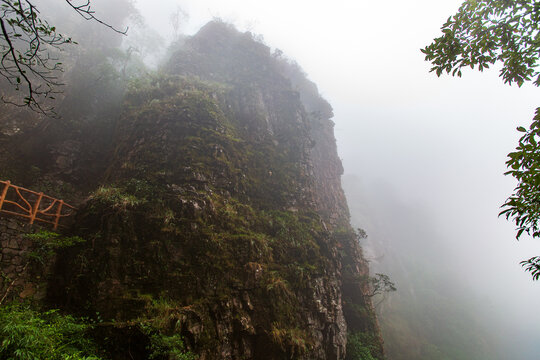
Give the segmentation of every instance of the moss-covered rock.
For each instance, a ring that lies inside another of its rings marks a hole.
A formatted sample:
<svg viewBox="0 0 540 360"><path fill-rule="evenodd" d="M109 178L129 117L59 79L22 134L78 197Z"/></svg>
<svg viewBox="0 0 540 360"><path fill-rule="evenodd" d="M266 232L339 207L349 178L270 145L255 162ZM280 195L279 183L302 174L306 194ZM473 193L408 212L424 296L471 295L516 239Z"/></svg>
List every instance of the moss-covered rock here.
<svg viewBox="0 0 540 360"><path fill-rule="evenodd" d="M99 312L114 334L131 334L138 338L146 325L152 328L145 334L149 345L152 336L159 333L165 343L183 339L183 346L204 359L344 359L348 330L369 334L371 356L382 359L382 348L370 300L365 295L367 266L349 223L347 207L340 185L341 164L337 156L329 106L318 94L315 86L294 66L280 57L271 55L268 47L222 23L210 23L173 54L166 68L168 74L140 80L127 93L113 139L114 150L100 187L95 188L79 212L71 231L88 242L59 256L48 299L58 307L89 316ZM120 350L114 350L114 358L124 358Z"/></svg>

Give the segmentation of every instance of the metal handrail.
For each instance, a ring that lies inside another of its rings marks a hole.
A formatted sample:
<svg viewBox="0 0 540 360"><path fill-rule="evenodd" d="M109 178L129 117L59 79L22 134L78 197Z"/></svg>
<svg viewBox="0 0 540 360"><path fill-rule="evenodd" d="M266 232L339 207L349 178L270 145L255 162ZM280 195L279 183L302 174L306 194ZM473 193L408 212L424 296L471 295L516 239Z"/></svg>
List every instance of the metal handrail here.
<svg viewBox="0 0 540 360"><path fill-rule="evenodd" d="M54 230L58 229L60 219L66 217L73 215L75 208L61 200L46 195L42 192L37 192L24 188L18 186L12 185L10 181L4 181L0 180L0 184L3 188L0 194L0 213L23 217L29 219L29 223L32 224L37 221L54 225Z"/></svg>

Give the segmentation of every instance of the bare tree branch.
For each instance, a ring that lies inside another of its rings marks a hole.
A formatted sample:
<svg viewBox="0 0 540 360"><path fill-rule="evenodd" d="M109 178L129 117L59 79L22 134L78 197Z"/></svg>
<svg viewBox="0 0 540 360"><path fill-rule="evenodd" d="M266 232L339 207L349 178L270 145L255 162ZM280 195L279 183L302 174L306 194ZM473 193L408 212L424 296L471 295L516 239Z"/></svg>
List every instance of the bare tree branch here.
<svg viewBox="0 0 540 360"><path fill-rule="evenodd" d="M72 0L65 0L74 10L86 20L92 20L98 22L98 23L107 27L120 34L126 35L129 28L127 27L122 31L117 29L109 24L105 23L94 15L95 11L91 10L90 0L85 0L84 4L78 5L74 5Z"/></svg>
<svg viewBox="0 0 540 360"><path fill-rule="evenodd" d="M60 50L64 45L75 43L72 39L56 32L56 28L40 17L39 11L30 0L0 0L0 76L7 80L9 84L19 91L23 85L25 95L23 100L1 98L2 101L19 107L26 107L36 112L49 116L57 117L53 106L47 106L45 102L55 99L56 94L63 93L60 88L64 85L59 80L59 73L63 72L62 64L59 59L51 56L51 50ZM120 34L126 35L127 30L121 31L99 19L91 8L89 0L83 0L79 5L73 0L64 0L68 5L86 20L95 21Z"/></svg>

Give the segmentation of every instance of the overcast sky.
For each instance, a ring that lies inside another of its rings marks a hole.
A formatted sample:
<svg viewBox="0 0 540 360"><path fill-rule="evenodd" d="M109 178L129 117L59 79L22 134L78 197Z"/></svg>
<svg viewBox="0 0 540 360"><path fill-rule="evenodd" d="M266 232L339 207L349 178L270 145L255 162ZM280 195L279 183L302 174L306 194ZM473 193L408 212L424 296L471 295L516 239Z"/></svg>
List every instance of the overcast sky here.
<svg viewBox="0 0 540 360"><path fill-rule="evenodd" d="M138 0L138 7L147 18L149 24L168 39L173 34L168 15L180 5L191 16L184 30L191 33L213 17L220 17L240 28L262 35L269 46L283 50L285 54L299 63L334 108L339 153L343 160L346 174L358 174L367 190L373 183L384 182L393 188L401 201L427 209L436 225L454 246L456 267L466 269L471 282L478 285L480 293L502 306L521 330L540 331L540 311L537 306L540 298L540 283L534 283L518 264L520 260L540 254L540 241L524 240L516 242L512 224L498 218L499 208L514 187L513 179L504 176L506 156L517 144L518 135L514 128L519 125L528 126L539 103L537 89L528 84L520 88L503 85L496 68L484 72L464 71L463 78L437 77L429 72L430 65L423 61L423 55L419 50L440 34L439 28L449 16L457 11L461 1L457 0L317 1L189 0L183 1L161 0L158 7L154 1Z"/></svg>

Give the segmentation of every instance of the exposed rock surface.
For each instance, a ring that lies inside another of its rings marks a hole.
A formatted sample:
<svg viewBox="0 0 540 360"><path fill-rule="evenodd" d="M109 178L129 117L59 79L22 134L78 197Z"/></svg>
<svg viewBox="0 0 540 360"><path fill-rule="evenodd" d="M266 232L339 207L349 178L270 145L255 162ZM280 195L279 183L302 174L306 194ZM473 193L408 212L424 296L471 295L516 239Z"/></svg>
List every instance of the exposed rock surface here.
<svg viewBox="0 0 540 360"><path fill-rule="evenodd" d="M1 216L0 221L0 297L2 304L10 300L26 300L30 299L39 300L45 298L47 281L44 275L50 272L50 267L54 259L51 258L41 262L33 261L34 260L30 255L36 253L36 245L24 235L35 231L36 226L31 226L26 222L13 218Z"/></svg>
<svg viewBox="0 0 540 360"><path fill-rule="evenodd" d="M53 144L40 146L48 150L48 177L77 188L78 183L94 190L79 212L71 231L87 240L85 244L60 252L47 298L51 305L86 316L99 312L106 321L101 327L101 339L114 359L148 358L148 347L138 340L148 328L170 335L181 334L188 349L199 355L199 359L345 359L348 332L362 332L375 359L384 355L370 299L366 296L368 269L354 232L350 226L347 206L340 183L342 169L334 140L331 108L299 68L246 34L220 22L211 22L174 52L164 68L166 75L141 81L129 90L111 142L116 148L109 153L90 146L93 135L99 141L99 130L77 140L56 138ZM96 174L103 169L100 181L85 174ZM91 171L80 167L84 161L92 164Z"/></svg>

